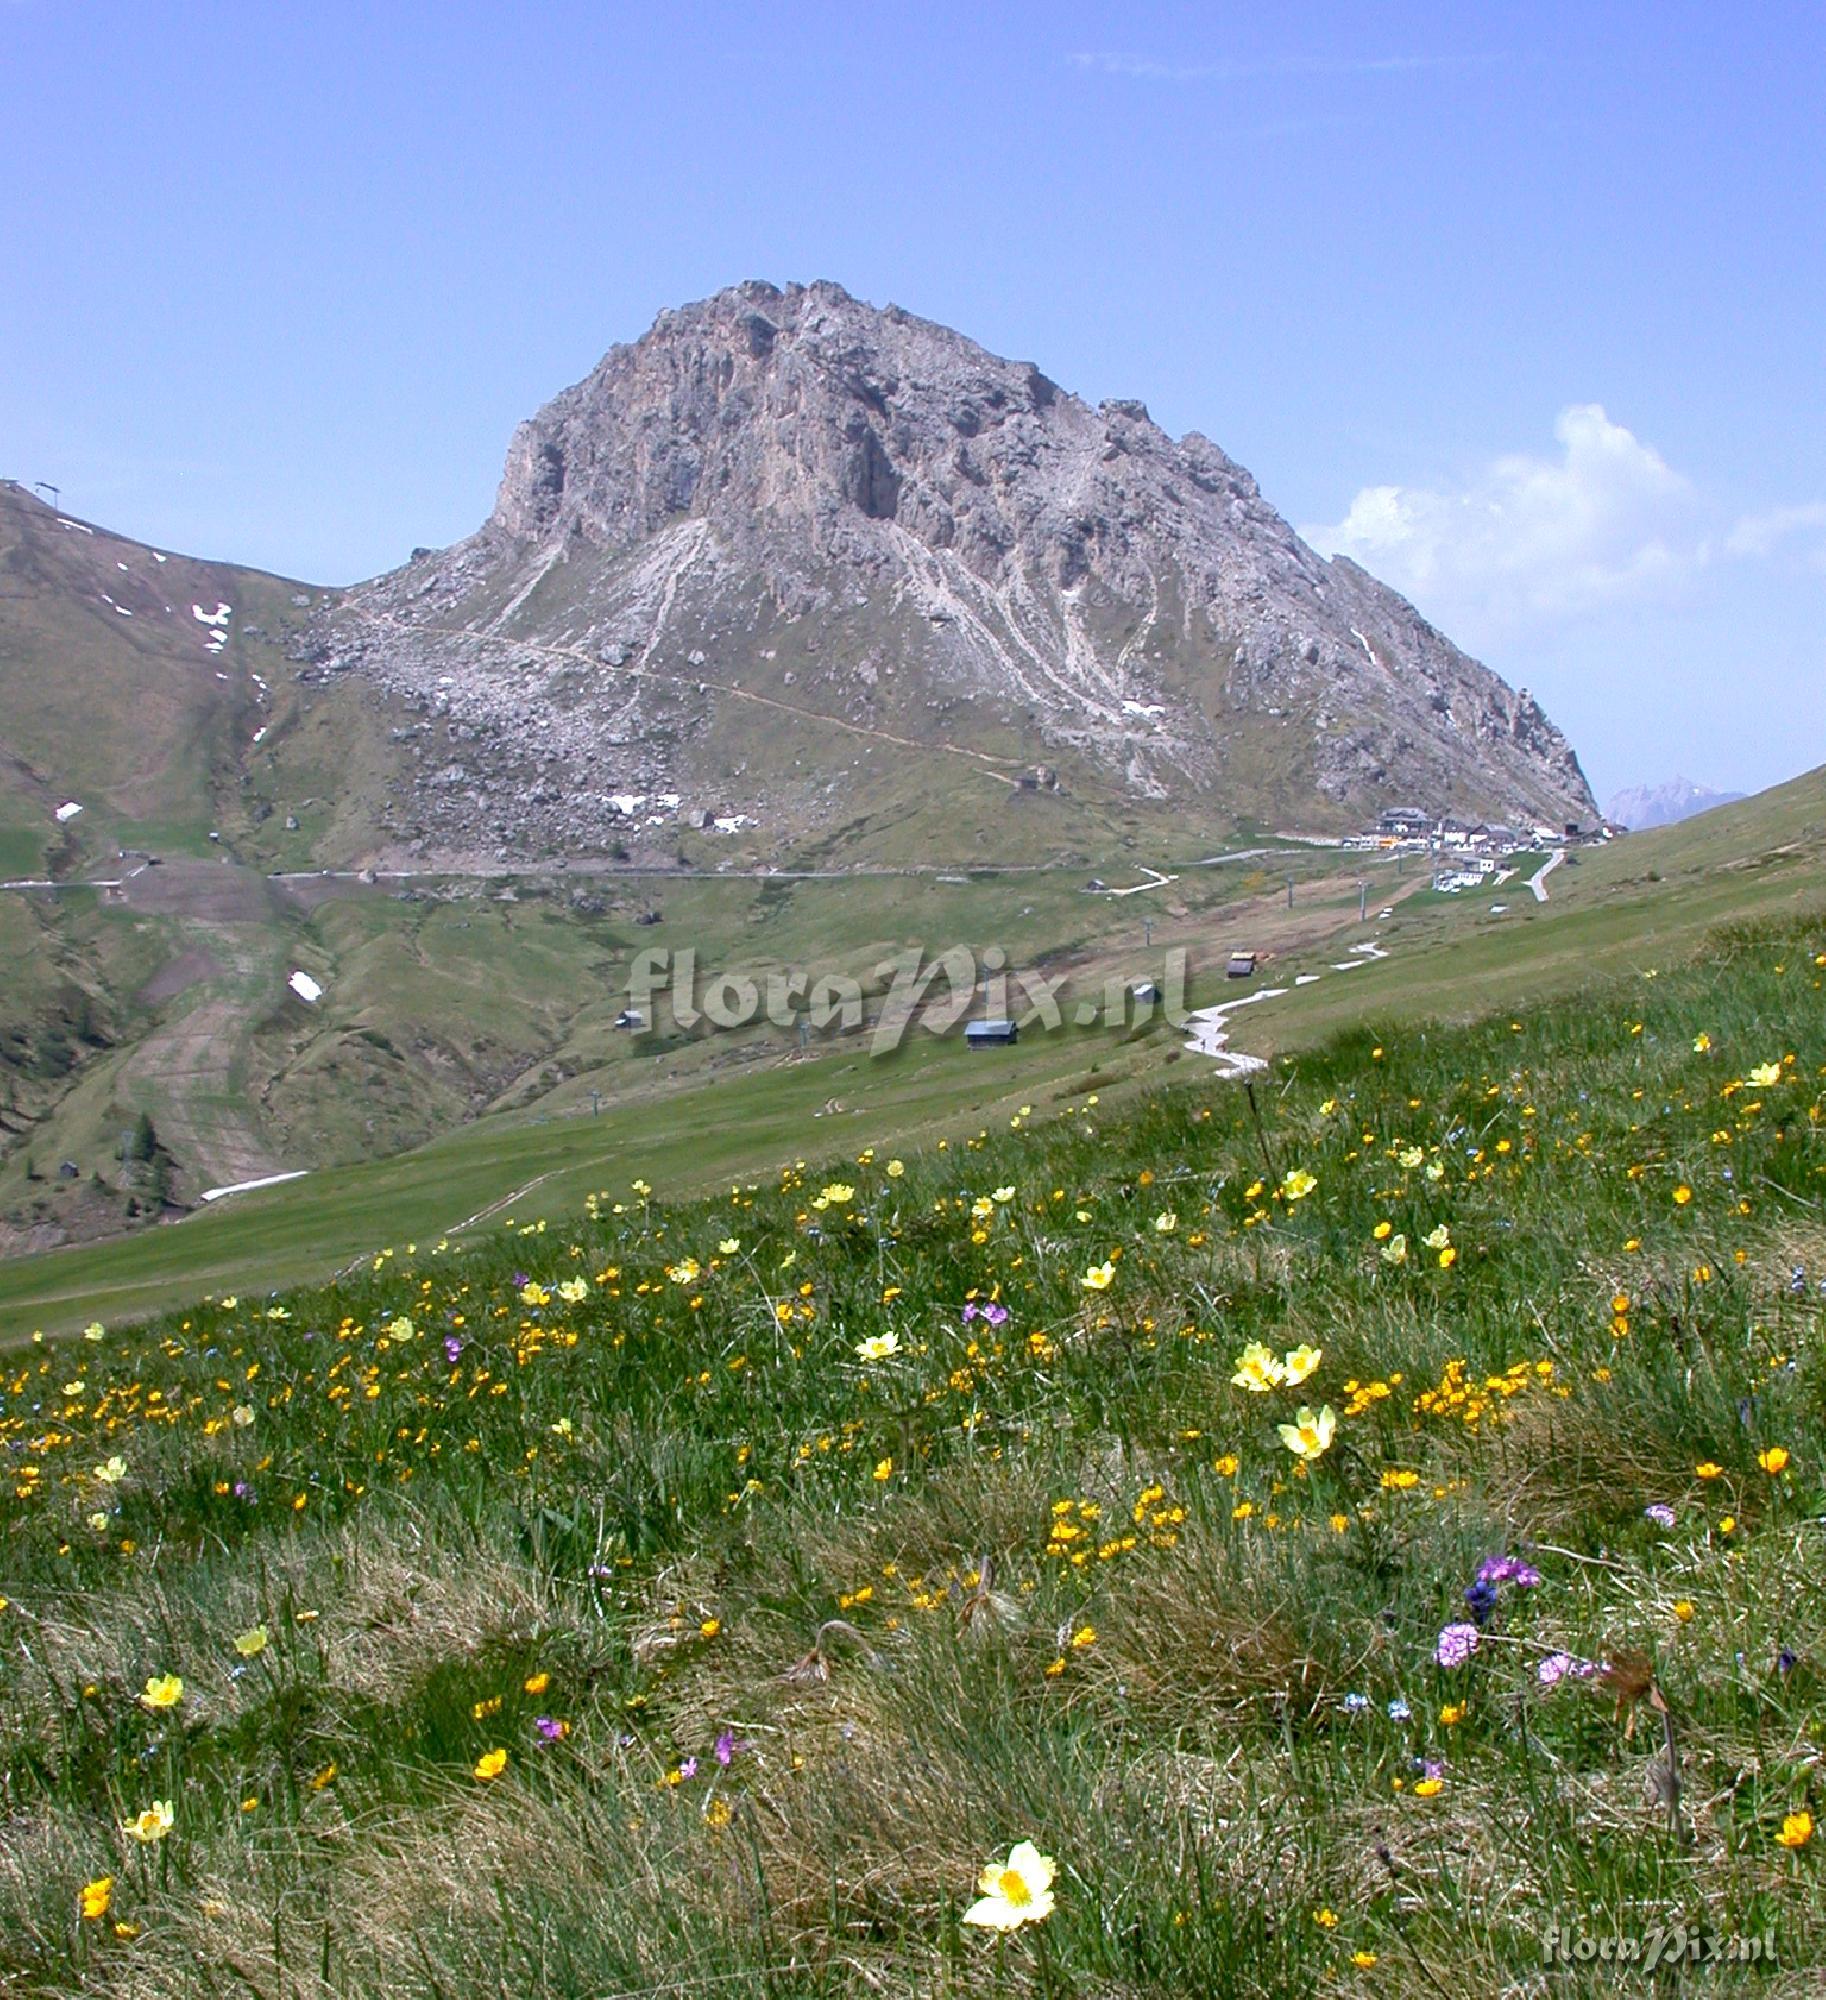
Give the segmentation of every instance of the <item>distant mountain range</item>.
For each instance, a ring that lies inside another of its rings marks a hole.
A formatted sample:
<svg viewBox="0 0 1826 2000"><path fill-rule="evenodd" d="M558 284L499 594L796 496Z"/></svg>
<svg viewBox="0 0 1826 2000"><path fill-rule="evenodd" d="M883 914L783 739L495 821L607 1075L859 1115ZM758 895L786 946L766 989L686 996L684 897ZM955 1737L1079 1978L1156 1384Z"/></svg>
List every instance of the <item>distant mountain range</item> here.
<svg viewBox="0 0 1826 2000"><path fill-rule="evenodd" d="M1737 802L1746 795L1736 792L1722 792L1698 785L1683 777L1676 777L1658 785L1629 787L1614 794L1609 802L1608 819L1635 831L1673 824L1713 808Z"/></svg>
<svg viewBox="0 0 1826 2000"><path fill-rule="evenodd" d="M660 839L675 820L748 834L756 850L856 854L887 809L928 854L1021 841L1035 823L1082 832L1086 806L1188 815L1195 823L1344 829L1397 802L1525 823L1596 816L1574 752L1532 698L1508 687L1352 562L1319 558L1263 498L1252 477L1203 436L1168 437L1136 401L1086 405L1029 364L1001 360L947 327L857 301L838 286L747 283L661 317L517 430L492 516L473 536L344 595L315 619L312 662L326 678L382 689L418 719L401 741L414 776L391 829L413 853L552 851ZM984 825L985 802L1000 799L1008 833Z"/></svg>

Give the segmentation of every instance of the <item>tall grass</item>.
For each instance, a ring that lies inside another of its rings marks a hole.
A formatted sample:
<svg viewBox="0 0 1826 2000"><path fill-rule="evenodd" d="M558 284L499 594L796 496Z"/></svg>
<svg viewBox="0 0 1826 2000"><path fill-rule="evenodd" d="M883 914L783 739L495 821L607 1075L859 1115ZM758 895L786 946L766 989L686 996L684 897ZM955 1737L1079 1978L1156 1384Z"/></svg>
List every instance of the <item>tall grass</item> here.
<svg viewBox="0 0 1826 2000"><path fill-rule="evenodd" d="M1615 1968L1543 1961L1552 1926L1595 1940L1665 1926L1775 1938L1777 1969L1691 1968L1713 1990L1818 1991L1824 1843L1791 1844L1820 1801L1822 1468L1826 1466L1826 925L1728 937L1699 965L1474 1029L1351 1036L1257 1084L1169 1092L1110 1122L1089 1092L1063 1116L893 1163L878 1153L679 1207L639 1187L604 1191L576 1232L516 1231L461 1257L405 1242L334 1288L205 1303L147 1329L29 1352L0 1382L0 1986L23 1995L944 1994L1614 1991ZM1027 1837L1060 1863L1052 1916L1000 1941L960 1923L984 1862ZM1308 1380L1254 1395L1231 1382L1246 1345L1323 1351ZM1278 1434L1302 1404L1336 1412L1330 1448L1303 1462ZM1504 1555L1539 1572L1467 1602L1480 1563ZM142 1846L120 1828L155 1799L173 1804L170 1835ZM1442 1629L1484 1619L1462 1665L1436 1664ZM163 1674L183 1677L175 1707L141 1699ZM81 1890L108 1876L107 1913L83 1917Z"/></svg>

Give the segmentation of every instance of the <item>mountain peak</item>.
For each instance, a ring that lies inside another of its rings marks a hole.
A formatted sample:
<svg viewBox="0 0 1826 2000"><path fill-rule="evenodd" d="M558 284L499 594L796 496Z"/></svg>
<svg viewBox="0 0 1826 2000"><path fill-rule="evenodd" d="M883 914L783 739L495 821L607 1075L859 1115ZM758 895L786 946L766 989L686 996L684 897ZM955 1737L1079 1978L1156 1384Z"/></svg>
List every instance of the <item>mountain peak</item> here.
<svg viewBox="0 0 1826 2000"><path fill-rule="evenodd" d="M784 765L758 708L797 715L833 747L859 736L927 757L934 780L950 781L960 755L995 764L1005 780L1042 761L1077 793L1186 803L1214 820L1340 827L1397 800L1501 819L1562 819L1596 812L1576 758L1533 700L1506 687L1355 564L1320 559L1265 501L1252 477L1202 434L1171 439L1134 398L1089 405L1041 372L900 308L871 306L830 281L782 286L751 280L663 314L515 431L493 513L475 537L352 594L325 639L326 653L365 668L478 741L530 721L604 780L567 799L564 830L606 837L617 812L603 802L659 786L683 794L715 773L743 814L799 835L838 814L804 749ZM426 820L450 829L470 791L453 780ZM498 823L522 831L526 812L504 805Z"/></svg>

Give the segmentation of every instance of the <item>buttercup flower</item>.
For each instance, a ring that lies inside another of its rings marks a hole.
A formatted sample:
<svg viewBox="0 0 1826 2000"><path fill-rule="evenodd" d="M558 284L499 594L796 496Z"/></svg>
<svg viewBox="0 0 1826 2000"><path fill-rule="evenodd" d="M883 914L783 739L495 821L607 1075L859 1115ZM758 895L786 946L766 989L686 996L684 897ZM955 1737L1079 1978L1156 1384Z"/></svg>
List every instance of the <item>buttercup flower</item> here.
<svg viewBox="0 0 1826 2000"><path fill-rule="evenodd" d="M496 1748L481 1756L474 1767L473 1774L476 1779L484 1782L491 1781L500 1775L508 1761L508 1751L503 1748Z"/></svg>
<svg viewBox="0 0 1826 2000"><path fill-rule="evenodd" d="M1004 1932L1047 1918L1055 1907L1052 1888L1057 1866L1052 1858L1039 1852L1030 1840L1015 1844L1005 1861L988 1863L978 1879L979 1898L964 1913L963 1922L977 1927Z"/></svg>
<svg viewBox="0 0 1826 2000"><path fill-rule="evenodd" d="M1285 1199L1291 1203L1305 1198L1316 1189L1318 1182L1315 1176L1303 1169L1296 1168L1286 1173L1281 1183L1281 1191Z"/></svg>
<svg viewBox="0 0 1826 2000"><path fill-rule="evenodd" d="M1281 1359L1261 1342L1251 1342L1236 1357L1235 1371L1231 1379L1233 1385L1255 1393L1264 1393L1282 1383L1286 1377L1286 1369Z"/></svg>
<svg viewBox="0 0 1826 2000"><path fill-rule="evenodd" d="M121 1830L136 1841L149 1845L162 1840L171 1831L175 1821L174 1808L170 1801L160 1800L143 1809L136 1817L121 1824Z"/></svg>
<svg viewBox="0 0 1826 2000"><path fill-rule="evenodd" d="M1777 1843L1786 1848L1798 1850L1809 1842L1813 1834L1814 1824L1811 1814L1804 1810L1785 1815L1780 1831L1776 1835Z"/></svg>
<svg viewBox="0 0 1826 2000"><path fill-rule="evenodd" d="M1336 1427L1336 1415L1330 1404L1315 1412L1308 1406L1302 1406L1292 1423L1277 1425L1277 1432L1286 1448L1300 1459L1310 1461L1322 1456L1332 1443Z"/></svg>
<svg viewBox="0 0 1826 2000"><path fill-rule="evenodd" d="M1323 1351L1308 1344L1303 1344L1286 1353L1283 1359L1284 1381L1287 1387L1297 1386L1309 1378L1321 1364Z"/></svg>
<svg viewBox="0 0 1826 2000"><path fill-rule="evenodd" d="M106 1916L111 1906L114 1877L102 1876L85 1884L80 1892L80 1914L84 1920L98 1920Z"/></svg>

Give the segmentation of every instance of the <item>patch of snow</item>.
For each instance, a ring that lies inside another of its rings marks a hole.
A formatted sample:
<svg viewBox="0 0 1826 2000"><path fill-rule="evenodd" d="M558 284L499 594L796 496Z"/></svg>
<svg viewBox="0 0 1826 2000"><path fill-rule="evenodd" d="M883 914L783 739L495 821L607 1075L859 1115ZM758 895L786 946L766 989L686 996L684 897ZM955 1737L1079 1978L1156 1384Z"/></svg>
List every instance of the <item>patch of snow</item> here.
<svg viewBox="0 0 1826 2000"><path fill-rule="evenodd" d="M153 559L162 565L168 561L168 556L153 550Z"/></svg>
<svg viewBox="0 0 1826 2000"><path fill-rule="evenodd" d="M58 524L68 529L92 535L93 529L82 523L58 516Z"/></svg>
<svg viewBox="0 0 1826 2000"><path fill-rule="evenodd" d="M1151 720L1165 714L1165 705L1144 703L1126 698L1121 704L1123 713Z"/></svg>
<svg viewBox="0 0 1826 2000"><path fill-rule="evenodd" d="M211 628L226 628L232 618L232 607L225 602L218 602L214 613L206 612L201 605L193 603L192 612L196 621Z"/></svg>
<svg viewBox="0 0 1826 2000"><path fill-rule="evenodd" d="M251 742L257 746L268 732L268 726L264 725L254 733Z"/></svg>
<svg viewBox="0 0 1826 2000"><path fill-rule="evenodd" d="M211 1202L241 1193L276 1185L305 1176L306 1170L294 1170L238 1183L221 1186L203 1191L200 1198L203 1202Z"/></svg>
<svg viewBox="0 0 1826 2000"><path fill-rule="evenodd" d="M291 991L307 1004L316 1004L320 999L324 990L320 983L303 970L293 970L287 983Z"/></svg>
<svg viewBox="0 0 1826 2000"><path fill-rule="evenodd" d="M131 617L134 615L128 608L117 603L112 606L119 615Z"/></svg>
<svg viewBox="0 0 1826 2000"><path fill-rule="evenodd" d="M54 817L59 822L67 822L82 813L84 809L82 805L74 801L67 801L57 807Z"/></svg>

